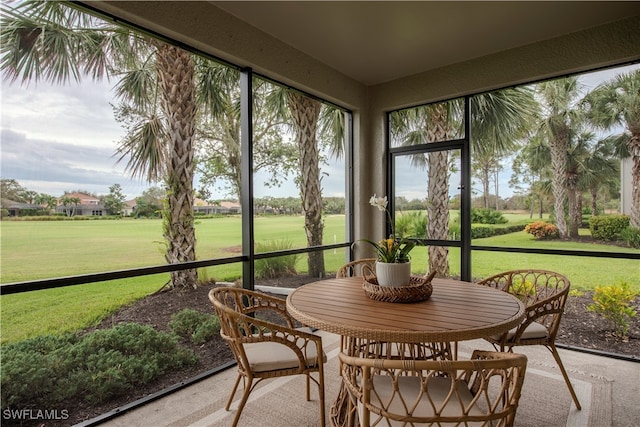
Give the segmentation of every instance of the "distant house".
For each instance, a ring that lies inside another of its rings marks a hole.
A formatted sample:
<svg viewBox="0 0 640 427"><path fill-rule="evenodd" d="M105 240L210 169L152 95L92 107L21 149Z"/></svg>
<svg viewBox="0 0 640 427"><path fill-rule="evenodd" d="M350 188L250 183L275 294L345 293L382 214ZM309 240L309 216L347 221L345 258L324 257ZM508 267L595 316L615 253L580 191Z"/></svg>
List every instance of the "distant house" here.
<svg viewBox="0 0 640 427"><path fill-rule="evenodd" d="M133 200L125 201L125 205L123 208L123 216L131 216L134 211L135 211L137 204L137 199L131 199Z"/></svg>
<svg viewBox="0 0 640 427"><path fill-rule="evenodd" d="M205 214L220 214L224 215L229 214L237 214L241 213L241 206L238 202L232 201L223 201L218 204L214 205L209 204L201 199L194 199L194 213Z"/></svg>
<svg viewBox="0 0 640 427"><path fill-rule="evenodd" d="M58 205L56 208L56 213L63 213L70 216L103 216L107 215L106 209L99 199L93 196L83 193L75 192L77 193L68 193L58 199ZM65 206L62 202L64 197L71 198L75 198L79 199L79 203Z"/></svg>
<svg viewBox="0 0 640 427"><path fill-rule="evenodd" d="M1 199L1 208L7 210L8 216L13 217L19 217L21 211L29 210L30 211L45 211L46 208L40 205L36 204L18 202L8 199Z"/></svg>

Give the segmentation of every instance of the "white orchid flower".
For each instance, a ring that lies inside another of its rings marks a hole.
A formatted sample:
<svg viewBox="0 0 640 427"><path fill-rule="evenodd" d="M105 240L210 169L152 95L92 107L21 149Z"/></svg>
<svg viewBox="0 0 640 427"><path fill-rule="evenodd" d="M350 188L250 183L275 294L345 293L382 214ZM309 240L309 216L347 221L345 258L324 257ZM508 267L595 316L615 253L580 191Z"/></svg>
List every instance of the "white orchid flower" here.
<svg viewBox="0 0 640 427"><path fill-rule="evenodd" d="M376 207L381 211L386 211L386 210L388 203L387 198L386 196L382 197L378 197L375 193L370 199L369 204Z"/></svg>

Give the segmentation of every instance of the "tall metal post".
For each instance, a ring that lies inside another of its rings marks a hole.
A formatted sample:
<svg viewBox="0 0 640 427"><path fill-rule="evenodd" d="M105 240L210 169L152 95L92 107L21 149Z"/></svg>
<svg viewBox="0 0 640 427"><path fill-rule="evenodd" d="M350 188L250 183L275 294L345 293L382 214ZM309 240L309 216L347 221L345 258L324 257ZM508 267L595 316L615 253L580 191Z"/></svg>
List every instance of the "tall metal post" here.
<svg viewBox="0 0 640 427"><path fill-rule="evenodd" d="M249 67L240 71L241 121L241 195L242 217L242 252L244 258L242 272L243 287L252 290L254 289L254 252L254 229L253 218L254 214L253 195L253 113L252 109L253 101L253 93L252 86L253 72Z"/></svg>

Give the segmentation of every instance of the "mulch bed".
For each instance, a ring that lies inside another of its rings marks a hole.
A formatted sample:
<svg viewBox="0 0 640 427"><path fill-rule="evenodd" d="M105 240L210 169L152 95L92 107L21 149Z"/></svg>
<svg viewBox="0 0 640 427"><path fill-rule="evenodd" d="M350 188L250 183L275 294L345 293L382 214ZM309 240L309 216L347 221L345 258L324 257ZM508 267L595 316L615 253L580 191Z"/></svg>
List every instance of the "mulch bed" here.
<svg viewBox="0 0 640 427"><path fill-rule="evenodd" d="M585 309L592 301L592 293L586 292L581 296L571 296L565 310L559 334L556 342L573 346L640 358L640 316L633 319L629 337L626 341L613 334L613 325L599 315L589 312ZM181 343L195 352L200 360L198 364L183 370L171 373L145 387L137 388L124 395L105 404L91 407L81 402L66 402L63 407L68 410L71 418L58 425L72 425L95 417L138 399L194 377L200 373L214 368L232 360L232 355L220 337L216 336L212 341L200 346L185 341ZM168 323L173 314L187 308L194 309L207 313L213 313L213 309L206 294L217 284L209 283L194 289L179 291L160 291L118 311L100 323L96 328L109 328L118 323L135 322L146 325L150 325L159 330L168 331ZM260 282L263 285L289 287L295 287L311 281L308 277L295 277ZM640 313L640 298L635 299L635 309ZM56 426L55 422L46 425Z"/></svg>

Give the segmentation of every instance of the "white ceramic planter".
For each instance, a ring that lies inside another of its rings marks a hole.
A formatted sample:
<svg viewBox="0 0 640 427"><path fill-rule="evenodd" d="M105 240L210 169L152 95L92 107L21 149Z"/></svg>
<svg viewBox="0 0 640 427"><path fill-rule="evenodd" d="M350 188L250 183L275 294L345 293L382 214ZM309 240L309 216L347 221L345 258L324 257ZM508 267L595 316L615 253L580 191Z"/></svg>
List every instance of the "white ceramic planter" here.
<svg viewBox="0 0 640 427"><path fill-rule="evenodd" d="M377 261L375 265L377 279L379 286L396 287L406 286L410 283L411 269L411 262L399 263L385 263Z"/></svg>

